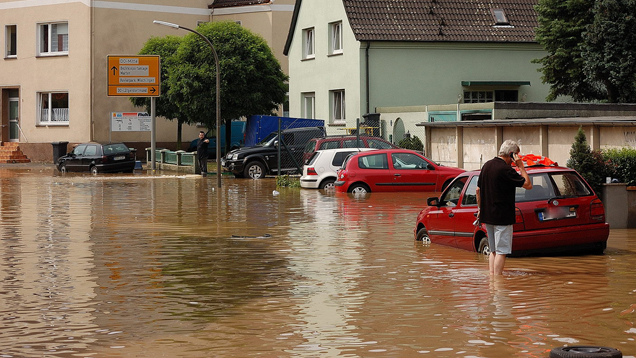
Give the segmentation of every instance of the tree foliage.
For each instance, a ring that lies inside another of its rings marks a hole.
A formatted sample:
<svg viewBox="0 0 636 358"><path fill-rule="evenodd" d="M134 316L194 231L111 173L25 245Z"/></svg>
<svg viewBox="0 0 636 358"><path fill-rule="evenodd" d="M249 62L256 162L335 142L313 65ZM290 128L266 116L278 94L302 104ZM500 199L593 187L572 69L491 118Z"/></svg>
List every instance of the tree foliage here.
<svg viewBox="0 0 636 358"><path fill-rule="evenodd" d="M285 99L287 77L283 72L278 61L264 39L235 23L229 22L202 23L196 30L208 38L212 43L218 55L220 68L220 96L221 118L227 121L255 114L272 114ZM209 127L214 127L216 116L216 66L214 57L209 45L193 32L184 37L175 57L176 63L170 71L168 80L169 88L169 97L174 101L186 118L187 123L203 122Z"/></svg>
<svg viewBox="0 0 636 358"><path fill-rule="evenodd" d="M220 95L221 117L225 122L255 114L271 114L285 101L287 90L287 77L282 70L280 64L263 38L233 22L220 22L203 23L195 30L210 40L219 57L220 75ZM149 39L138 54L152 54L161 56L161 94L156 103L156 115L171 119L179 119L179 144L181 123L192 124L203 123L209 128L214 128L216 124L216 62L209 44L194 33L189 33L183 37L170 36ZM134 105L144 107L150 112L150 98L130 98ZM228 147L231 129L226 131Z"/></svg>
<svg viewBox="0 0 636 358"><path fill-rule="evenodd" d="M539 26L536 31L536 39L548 53L545 57L533 61L543 66L539 69L543 74L542 78L544 83L549 83L551 87L547 100L551 101L560 96L570 96L576 101L636 102L636 49L633 45L636 34L636 21L635 17L636 0L617 1L613 0L539 0L537 7Z"/></svg>

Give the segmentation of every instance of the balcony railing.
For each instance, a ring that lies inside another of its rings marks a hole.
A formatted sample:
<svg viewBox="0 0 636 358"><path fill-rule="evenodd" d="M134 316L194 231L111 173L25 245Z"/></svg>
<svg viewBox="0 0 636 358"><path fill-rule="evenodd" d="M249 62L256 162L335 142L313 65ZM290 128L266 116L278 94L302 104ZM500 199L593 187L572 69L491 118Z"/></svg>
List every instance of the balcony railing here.
<svg viewBox="0 0 636 358"><path fill-rule="evenodd" d="M41 117L40 123L69 123L69 108L53 108L51 114L49 109L42 109L41 113ZM49 113L52 115L49 117Z"/></svg>

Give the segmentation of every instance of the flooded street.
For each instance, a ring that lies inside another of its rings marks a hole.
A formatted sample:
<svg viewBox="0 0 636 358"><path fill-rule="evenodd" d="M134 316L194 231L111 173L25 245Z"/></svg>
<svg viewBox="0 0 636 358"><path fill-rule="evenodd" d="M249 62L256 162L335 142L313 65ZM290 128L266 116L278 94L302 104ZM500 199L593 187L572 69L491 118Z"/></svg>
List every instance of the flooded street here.
<svg viewBox="0 0 636 358"><path fill-rule="evenodd" d="M616 347L628 358L636 355L636 229L612 230L605 255L595 256L509 258L506 264L507 275L496 280L489 279L487 260L473 252L413 241L415 219L430 193L372 194L361 199L305 189L275 189L275 179L249 180L223 176L223 188L216 189L216 178L180 175L58 175L52 166L0 168L0 357L480 357L548 357L550 349L566 345L594 345Z"/></svg>

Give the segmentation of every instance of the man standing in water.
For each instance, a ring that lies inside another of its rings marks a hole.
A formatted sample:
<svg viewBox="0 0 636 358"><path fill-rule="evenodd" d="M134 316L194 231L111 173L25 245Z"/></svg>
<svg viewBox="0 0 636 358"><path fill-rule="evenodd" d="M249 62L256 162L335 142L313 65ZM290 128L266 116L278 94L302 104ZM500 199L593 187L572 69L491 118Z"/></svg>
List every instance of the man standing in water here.
<svg viewBox="0 0 636 358"><path fill-rule="evenodd" d="M497 157L492 159L485 163L479 176L476 192L478 207L478 217L481 223L486 224L489 248L491 252L489 258L489 270L491 275L502 275L506 257L512 250L512 243L513 225L515 221L515 192L517 187L522 187L527 190L532 189L532 184L522 161L519 157L520 148L516 142L511 140L506 140L501 146ZM519 173L510 165L514 162L519 169Z"/></svg>
<svg viewBox="0 0 636 358"><path fill-rule="evenodd" d="M199 139L197 143L197 157L198 163L202 176L205 177L207 176L207 167L208 151L209 139L205 137L205 133L201 130L199 133Z"/></svg>

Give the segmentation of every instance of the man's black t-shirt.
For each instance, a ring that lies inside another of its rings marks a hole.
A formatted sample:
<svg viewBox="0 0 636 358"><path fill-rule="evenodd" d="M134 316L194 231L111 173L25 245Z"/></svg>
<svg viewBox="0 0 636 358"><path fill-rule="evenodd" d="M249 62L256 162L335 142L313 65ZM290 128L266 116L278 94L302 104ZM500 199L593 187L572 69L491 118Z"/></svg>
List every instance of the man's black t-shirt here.
<svg viewBox="0 0 636 358"><path fill-rule="evenodd" d="M208 152L208 148L209 142L205 142L206 139L208 139L204 137L203 139L199 139L197 143L197 155L200 157L206 156L207 158Z"/></svg>
<svg viewBox="0 0 636 358"><path fill-rule="evenodd" d="M478 186L480 189L480 222L493 225L511 225L515 223L515 193L516 187L523 187L525 180L512 166L508 164L500 157L495 157L484 164L478 179Z"/></svg>

